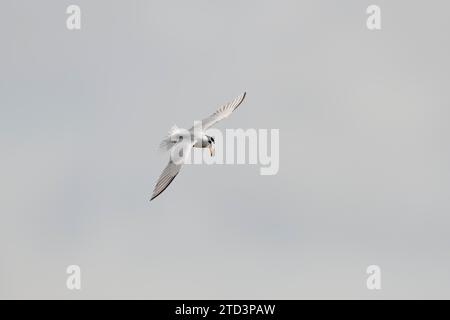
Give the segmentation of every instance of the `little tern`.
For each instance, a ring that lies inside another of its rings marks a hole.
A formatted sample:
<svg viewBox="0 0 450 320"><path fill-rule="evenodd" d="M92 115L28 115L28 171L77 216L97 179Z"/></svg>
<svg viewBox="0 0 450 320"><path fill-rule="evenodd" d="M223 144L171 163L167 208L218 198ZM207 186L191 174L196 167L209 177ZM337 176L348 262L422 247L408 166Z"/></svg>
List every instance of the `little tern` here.
<svg viewBox="0 0 450 320"><path fill-rule="evenodd" d="M210 116L202 120L199 127L195 125L188 130L183 129L173 126L170 130L168 135L161 143L161 149L168 151L172 151L169 162L161 174L156 184L150 202L157 197L168 187L181 170L185 160L189 155L192 148L208 148L211 156L214 156L214 147L215 141L213 137L206 135L204 131L211 127L220 121L230 116L234 110L238 108L245 98L246 92L237 97L232 101L220 107Z"/></svg>

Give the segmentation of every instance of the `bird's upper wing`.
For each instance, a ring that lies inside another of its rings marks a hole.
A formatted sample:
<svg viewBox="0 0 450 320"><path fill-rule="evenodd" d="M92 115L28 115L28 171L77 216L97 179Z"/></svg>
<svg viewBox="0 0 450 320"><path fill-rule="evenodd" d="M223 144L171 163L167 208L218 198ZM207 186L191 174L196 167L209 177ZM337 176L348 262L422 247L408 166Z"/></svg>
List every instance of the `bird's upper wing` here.
<svg viewBox="0 0 450 320"><path fill-rule="evenodd" d="M233 101L226 104L222 106L213 114L207 118L202 120L202 126L203 130L205 130L211 127L218 122L226 118L231 115L233 111L239 107L239 106L243 101L245 98L246 94L244 91L244 93L234 99Z"/></svg>
<svg viewBox="0 0 450 320"><path fill-rule="evenodd" d="M192 147L192 143L180 143L176 146L182 153L181 157L175 161L172 156L167 165L161 174L154 188L152 196L150 201L154 199L162 193L171 183L179 173L186 159L189 155Z"/></svg>

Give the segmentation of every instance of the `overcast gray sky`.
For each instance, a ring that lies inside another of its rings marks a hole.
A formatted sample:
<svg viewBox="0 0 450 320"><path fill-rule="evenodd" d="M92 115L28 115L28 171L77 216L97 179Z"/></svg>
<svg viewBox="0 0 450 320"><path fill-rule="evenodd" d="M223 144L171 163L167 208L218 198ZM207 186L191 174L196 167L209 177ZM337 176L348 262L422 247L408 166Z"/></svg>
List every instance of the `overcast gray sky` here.
<svg viewBox="0 0 450 320"><path fill-rule="evenodd" d="M355 298L450 298L450 127L449 1L373 0L243 1L45 0L2 0L0 6L0 144L1 148L0 187L0 298ZM261 176L257 165L187 166L168 189L152 203L148 202L155 181L168 159L157 151L160 140L173 124L186 127L244 91L249 92L245 103L218 128L280 129L280 169L277 176ZM366 288L366 267L374 263L382 268L382 291L371 291ZM82 30L70 32L66 27L66 7L72 3L81 6ZM370 32L366 27L366 7L372 3L381 6L382 30ZM66 266L76 264L82 269L82 291L69 291L66 287Z"/></svg>

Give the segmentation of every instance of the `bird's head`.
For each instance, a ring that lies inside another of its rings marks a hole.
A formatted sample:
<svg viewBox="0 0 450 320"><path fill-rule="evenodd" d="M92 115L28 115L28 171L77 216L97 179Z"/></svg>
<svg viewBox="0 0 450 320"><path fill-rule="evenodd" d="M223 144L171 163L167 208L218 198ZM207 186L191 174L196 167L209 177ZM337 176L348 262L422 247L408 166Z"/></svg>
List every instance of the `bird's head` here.
<svg viewBox="0 0 450 320"><path fill-rule="evenodd" d="M211 157L215 155L215 142L214 137L208 136L207 135L208 139L208 147L210 154Z"/></svg>

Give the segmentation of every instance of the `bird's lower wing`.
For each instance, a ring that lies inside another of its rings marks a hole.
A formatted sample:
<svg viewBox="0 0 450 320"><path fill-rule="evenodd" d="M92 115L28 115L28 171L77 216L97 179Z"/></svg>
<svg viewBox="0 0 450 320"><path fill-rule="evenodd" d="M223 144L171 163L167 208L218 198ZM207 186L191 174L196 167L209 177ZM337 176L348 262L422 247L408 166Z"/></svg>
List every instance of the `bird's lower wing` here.
<svg viewBox="0 0 450 320"><path fill-rule="evenodd" d="M173 181L180 171L188 155L189 157L192 146L191 142L190 144L185 143L183 144L178 144L177 148L177 152L179 152L177 159L174 159L174 153L171 154L171 158L169 162L161 174L154 188L151 199L150 201L154 199L160 195Z"/></svg>

